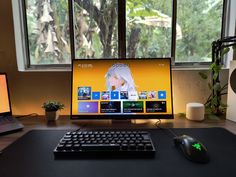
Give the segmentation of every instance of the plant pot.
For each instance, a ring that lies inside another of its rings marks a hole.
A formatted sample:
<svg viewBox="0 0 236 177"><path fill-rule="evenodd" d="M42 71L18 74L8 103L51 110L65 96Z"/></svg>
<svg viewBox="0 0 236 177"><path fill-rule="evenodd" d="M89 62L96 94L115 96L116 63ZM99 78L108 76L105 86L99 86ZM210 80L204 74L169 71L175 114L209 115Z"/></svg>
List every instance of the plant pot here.
<svg viewBox="0 0 236 177"><path fill-rule="evenodd" d="M47 121L53 121L57 120L59 116L59 112L57 111L45 111L45 116Z"/></svg>

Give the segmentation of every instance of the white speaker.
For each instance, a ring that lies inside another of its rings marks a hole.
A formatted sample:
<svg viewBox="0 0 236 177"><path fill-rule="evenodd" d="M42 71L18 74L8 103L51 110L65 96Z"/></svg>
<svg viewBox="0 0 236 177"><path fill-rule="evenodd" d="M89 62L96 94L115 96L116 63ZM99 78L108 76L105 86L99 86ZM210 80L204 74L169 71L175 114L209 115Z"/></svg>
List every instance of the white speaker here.
<svg viewBox="0 0 236 177"><path fill-rule="evenodd" d="M226 115L226 119L228 119L236 122L236 60L234 60L230 62L229 78L228 83L228 91L227 106L228 104Z"/></svg>

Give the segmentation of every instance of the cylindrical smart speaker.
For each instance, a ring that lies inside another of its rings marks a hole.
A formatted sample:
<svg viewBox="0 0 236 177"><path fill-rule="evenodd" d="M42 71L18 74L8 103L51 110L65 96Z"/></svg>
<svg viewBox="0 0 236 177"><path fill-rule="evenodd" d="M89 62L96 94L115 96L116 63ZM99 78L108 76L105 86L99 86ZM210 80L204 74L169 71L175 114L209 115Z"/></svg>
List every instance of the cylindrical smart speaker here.
<svg viewBox="0 0 236 177"><path fill-rule="evenodd" d="M187 119L196 121L200 121L204 120L204 115L205 109L203 104L199 103L188 103L186 106L186 117Z"/></svg>

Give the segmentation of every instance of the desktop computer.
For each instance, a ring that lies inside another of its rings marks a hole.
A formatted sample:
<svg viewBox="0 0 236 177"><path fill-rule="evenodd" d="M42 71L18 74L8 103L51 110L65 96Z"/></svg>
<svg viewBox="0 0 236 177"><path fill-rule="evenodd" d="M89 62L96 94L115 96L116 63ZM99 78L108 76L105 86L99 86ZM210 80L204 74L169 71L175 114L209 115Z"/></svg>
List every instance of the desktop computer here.
<svg viewBox="0 0 236 177"><path fill-rule="evenodd" d="M73 60L72 67L71 120L79 120L88 119L92 120L109 119L123 120L140 119L173 119L172 87L171 72L171 58L162 58L160 59L101 59ZM123 130L121 126L119 130L106 130L74 131L66 133L54 150L55 157L81 156L96 155L133 155L137 156L142 155L146 156L155 154L155 149L149 133L141 130Z"/></svg>

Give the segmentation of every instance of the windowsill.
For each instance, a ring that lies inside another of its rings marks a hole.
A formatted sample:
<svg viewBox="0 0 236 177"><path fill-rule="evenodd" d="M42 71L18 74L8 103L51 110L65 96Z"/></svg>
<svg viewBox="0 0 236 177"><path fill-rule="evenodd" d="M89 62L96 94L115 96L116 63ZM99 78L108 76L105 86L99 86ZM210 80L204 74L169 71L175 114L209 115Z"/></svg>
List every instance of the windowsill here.
<svg viewBox="0 0 236 177"><path fill-rule="evenodd" d="M188 71L203 70L209 70L209 66L201 66L197 67L189 66L172 66L172 70L177 71Z"/></svg>
<svg viewBox="0 0 236 177"><path fill-rule="evenodd" d="M175 71L205 71L209 70L209 66L204 66L194 67L190 66L192 67L188 66L172 66L172 70ZM229 70L229 68L225 67L223 67L222 70Z"/></svg>
<svg viewBox="0 0 236 177"><path fill-rule="evenodd" d="M20 72L71 72L71 68L69 67L57 68L53 68L47 67L49 68L29 68L21 70L17 70Z"/></svg>
<svg viewBox="0 0 236 177"><path fill-rule="evenodd" d="M51 67L53 68L47 67L49 68L29 68L21 70L18 71L21 72L71 72L71 67L63 67L59 68ZM209 70L209 66L192 67L188 66L187 67L185 66L172 66L172 70L175 71L205 71ZM230 69L225 67L221 70L228 70Z"/></svg>

